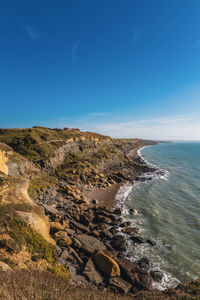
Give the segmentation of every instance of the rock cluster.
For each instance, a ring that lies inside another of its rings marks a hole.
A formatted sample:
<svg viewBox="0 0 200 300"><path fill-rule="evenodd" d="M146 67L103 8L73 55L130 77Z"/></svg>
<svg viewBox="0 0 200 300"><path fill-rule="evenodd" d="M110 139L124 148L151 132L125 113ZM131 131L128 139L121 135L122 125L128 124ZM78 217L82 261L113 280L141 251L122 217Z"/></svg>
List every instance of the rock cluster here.
<svg viewBox="0 0 200 300"><path fill-rule="evenodd" d="M50 220L50 231L57 244L56 247L59 258L59 263L71 271L72 281L75 285L92 286L97 286L102 289L107 288L118 293L127 294L134 293L141 290L152 290L152 285L154 280L160 280L159 274L147 271L147 267L149 263L148 259L144 259L137 263L132 262L124 257L126 252L126 241L128 237L130 240L135 238L133 243L140 242L137 229L131 227L129 222L122 222L120 209L110 209L103 207L99 207L95 204L83 205L77 213L76 220L74 217L74 209L73 204L64 215L63 210L58 204L58 207L45 207L46 212ZM122 233L119 232L119 227L122 231Z"/></svg>

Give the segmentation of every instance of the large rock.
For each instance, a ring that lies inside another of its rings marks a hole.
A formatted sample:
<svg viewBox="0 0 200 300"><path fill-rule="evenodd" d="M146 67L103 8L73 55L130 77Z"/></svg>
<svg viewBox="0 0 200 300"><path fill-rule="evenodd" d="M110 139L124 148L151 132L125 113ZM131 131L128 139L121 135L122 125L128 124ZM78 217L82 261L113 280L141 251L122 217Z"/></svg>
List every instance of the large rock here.
<svg viewBox="0 0 200 300"><path fill-rule="evenodd" d="M132 285L126 281L119 277L113 277L109 279L109 284L112 288L113 286L115 291L116 290L124 295L127 295L130 290L132 287Z"/></svg>
<svg viewBox="0 0 200 300"><path fill-rule="evenodd" d="M6 145L0 143L0 172L5 173L3 174L8 175L8 165L7 167L6 163L8 160L6 153ZM5 150L4 148L5 146Z"/></svg>
<svg viewBox="0 0 200 300"><path fill-rule="evenodd" d="M87 263L86 262L85 268L83 272L84 276L92 283L95 285L96 285L100 284L103 280L103 278L98 271L97 271L91 258L90 258Z"/></svg>
<svg viewBox="0 0 200 300"><path fill-rule="evenodd" d="M88 227L78 222L74 221L71 221L70 219L70 228L75 229L77 229L83 232L84 233L89 233L90 231Z"/></svg>
<svg viewBox="0 0 200 300"><path fill-rule="evenodd" d="M72 240L71 239L65 231L58 231L58 232L54 234L54 237L58 244L58 245L63 246L63 247L68 246L72 244Z"/></svg>
<svg viewBox="0 0 200 300"><path fill-rule="evenodd" d="M153 281L151 276L150 275L146 270L142 270L138 265L125 258L120 258L118 259L117 260L118 265L119 264L121 272L121 277L129 282L138 289L141 290L151 290Z"/></svg>
<svg viewBox="0 0 200 300"><path fill-rule="evenodd" d="M0 262L0 271L7 271L12 269L5 263L1 261Z"/></svg>
<svg viewBox="0 0 200 300"><path fill-rule="evenodd" d="M110 257L101 251L99 251L94 254L94 259L97 265L100 269L102 272L111 277L118 276L120 276L120 269L118 263Z"/></svg>
<svg viewBox="0 0 200 300"><path fill-rule="evenodd" d="M76 235L76 239L81 243L81 250L86 253L91 255L95 250L106 250L106 248L104 244L97 239L92 236L86 235L87 234L82 234L80 235Z"/></svg>
<svg viewBox="0 0 200 300"><path fill-rule="evenodd" d="M51 232L55 232L60 231L65 229L65 228L61 223L57 222L50 222L50 228Z"/></svg>

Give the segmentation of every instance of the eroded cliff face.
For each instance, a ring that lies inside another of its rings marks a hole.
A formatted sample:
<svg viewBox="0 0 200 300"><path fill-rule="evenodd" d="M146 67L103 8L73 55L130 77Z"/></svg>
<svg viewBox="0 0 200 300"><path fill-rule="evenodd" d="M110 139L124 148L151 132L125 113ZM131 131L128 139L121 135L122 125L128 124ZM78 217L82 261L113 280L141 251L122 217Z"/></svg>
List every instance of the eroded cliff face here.
<svg viewBox="0 0 200 300"><path fill-rule="evenodd" d="M6 148L7 148L6 144L5 146L2 144L0 144L0 172L1 172L6 175L8 175L8 166L6 164L8 160L6 153Z"/></svg>
<svg viewBox="0 0 200 300"><path fill-rule="evenodd" d="M9 205L14 207L19 216L35 230L41 234L49 243L55 244L55 241L50 237L49 232L50 228L48 219L45 215L43 207L36 205L29 196L27 192L29 184L29 180L26 178L32 174L37 174L40 172L33 165L24 158L14 152L11 148L6 145L0 144L0 171L7 176L3 176L3 183L0 188L1 205Z"/></svg>

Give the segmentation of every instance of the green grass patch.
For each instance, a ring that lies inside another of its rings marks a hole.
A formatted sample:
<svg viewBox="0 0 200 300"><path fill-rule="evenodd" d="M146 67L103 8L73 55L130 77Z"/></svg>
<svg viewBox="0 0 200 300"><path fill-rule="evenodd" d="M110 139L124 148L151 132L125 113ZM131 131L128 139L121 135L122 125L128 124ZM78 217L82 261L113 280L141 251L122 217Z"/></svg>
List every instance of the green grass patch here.
<svg viewBox="0 0 200 300"><path fill-rule="evenodd" d="M0 242L1 247L4 247L13 252L20 252L25 245L27 250L33 256L34 260L41 258L46 259L49 263L54 264L57 260L57 256L55 247L53 246L44 239L41 234L33 230L30 226L20 219L20 217L15 213L15 209L10 205L0 205L0 234L6 234L10 239L1 239Z"/></svg>

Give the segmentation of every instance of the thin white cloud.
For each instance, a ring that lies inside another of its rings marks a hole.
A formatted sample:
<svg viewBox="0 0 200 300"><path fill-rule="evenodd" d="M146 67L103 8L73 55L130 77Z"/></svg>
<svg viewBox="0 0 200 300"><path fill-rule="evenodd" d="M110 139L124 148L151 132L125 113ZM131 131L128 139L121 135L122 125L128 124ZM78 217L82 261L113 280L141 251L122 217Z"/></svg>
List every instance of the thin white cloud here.
<svg viewBox="0 0 200 300"><path fill-rule="evenodd" d="M27 34L29 37L30 38L35 41L38 40L39 36L39 35L35 28L31 25L27 24L23 24L22 26L24 30Z"/></svg>
<svg viewBox="0 0 200 300"><path fill-rule="evenodd" d="M79 46L79 41L77 41L73 44L72 49L72 59L73 63L76 63L77 59L77 53Z"/></svg>
<svg viewBox="0 0 200 300"><path fill-rule="evenodd" d="M139 138L157 140L200 140L200 118L198 114L192 117L184 115L174 116L160 118L135 120L136 121L128 120L127 122L123 122L109 121L110 116L108 113L107 117L94 119L96 113L92 114L93 113L83 116L77 119L68 119L63 117L56 121L43 125L46 126L57 127L61 128L66 127L72 127L79 128L84 131L93 131L102 134L110 136L114 138ZM101 115L103 113L98 113Z"/></svg>

